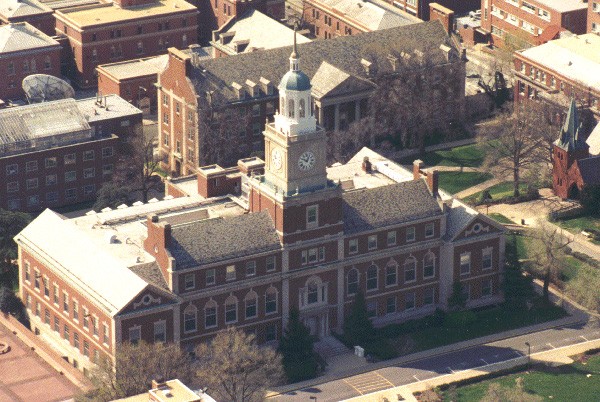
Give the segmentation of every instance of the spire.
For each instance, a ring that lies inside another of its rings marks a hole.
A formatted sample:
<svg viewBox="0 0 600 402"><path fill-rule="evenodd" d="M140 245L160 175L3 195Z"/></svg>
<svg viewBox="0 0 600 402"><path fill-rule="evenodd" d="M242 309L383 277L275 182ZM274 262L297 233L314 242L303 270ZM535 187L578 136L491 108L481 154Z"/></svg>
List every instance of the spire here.
<svg viewBox="0 0 600 402"><path fill-rule="evenodd" d="M297 30L297 26L298 25L294 24L293 41L293 48L292 52L290 56L290 70L293 71L298 71L299 69L298 58L299 60L299 55L297 51L297 41L296 36Z"/></svg>
<svg viewBox="0 0 600 402"><path fill-rule="evenodd" d="M581 149L586 147L585 141L580 136L581 124L580 126L577 106L575 101L572 97L569 109L563 126L561 129L561 135L558 141L558 145L562 148L569 151L572 150Z"/></svg>

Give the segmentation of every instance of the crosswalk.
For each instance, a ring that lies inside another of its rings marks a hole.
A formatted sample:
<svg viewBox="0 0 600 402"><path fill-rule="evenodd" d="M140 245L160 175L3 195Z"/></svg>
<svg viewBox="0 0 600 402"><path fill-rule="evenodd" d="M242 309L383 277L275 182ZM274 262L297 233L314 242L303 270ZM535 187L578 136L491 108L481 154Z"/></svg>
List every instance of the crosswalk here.
<svg viewBox="0 0 600 402"><path fill-rule="evenodd" d="M363 374L343 379L345 382L360 394L362 395L390 388L395 386L392 382L378 372L378 371L374 371Z"/></svg>

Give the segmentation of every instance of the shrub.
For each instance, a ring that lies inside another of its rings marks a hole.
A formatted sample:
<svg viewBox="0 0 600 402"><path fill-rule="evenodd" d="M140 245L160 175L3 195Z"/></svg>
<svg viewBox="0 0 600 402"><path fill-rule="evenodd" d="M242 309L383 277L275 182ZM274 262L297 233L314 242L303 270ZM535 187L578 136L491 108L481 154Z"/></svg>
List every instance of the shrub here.
<svg viewBox="0 0 600 402"><path fill-rule="evenodd" d="M470 325L476 321L477 317L473 311L469 310L464 310L466 311L461 311L451 312L446 315L445 320L445 326L452 328L456 328L465 327Z"/></svg>
<svg viewBox="0 0 600 402"><path fill-rule="evenodd" d="M386 360L394 358L398 356L398 352L388 339L381 337L377 337L375 340L365 346L365 351L366 355L370 355L377 360Z"/></svg>

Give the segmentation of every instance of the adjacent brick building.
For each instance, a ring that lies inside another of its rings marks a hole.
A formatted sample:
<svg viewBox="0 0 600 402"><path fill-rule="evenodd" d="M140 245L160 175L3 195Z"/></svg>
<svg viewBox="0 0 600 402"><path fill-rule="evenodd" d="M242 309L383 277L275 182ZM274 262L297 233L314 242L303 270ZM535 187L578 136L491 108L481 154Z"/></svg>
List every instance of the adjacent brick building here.
<svg viewBox="0 0 600 402"><path fill-rule="evenodd" d="M596 121L600 121L600 46L600 36L593 34L587 34L557 39L536 47L514 52L514 72L515 76L514 95L515 103L527 98L543 100L560 107L566 112L569 106L571 98L575 98L577 104L587 110Z"/></svg>
<svg viewBox="0 0 600 402"><path fill-rule="evenodd" d="M586 32L587 26L587 14L588 4L580 0L481 0L481 28L485 30L490 34L489 39L490 43L500 47L504 46L506 41L510 41L512 47L523 48L528 44L533 45L538 45L558 37L561 31L566 30L576 34L582 34Z"/></svg>
<svg viewBox="0 0 600 402"><path fill-rule="evenodd" d="M2 77L0 81L0 100L25 99L25 94L22 88L22 80L29 75L39 73L60 77L60 59L61 47L57 41L25 22L0 26L0 73Z"/></svg>
<svg viewBox="0 0 600 402"><path fill-rule="evenodd" d="M453 11L458 15L465 14L470 11L477 10L480 6L480 0L387 0L385 1L404 11L425 21L430 20L430 3L436 3Z"/></svg>
<svg viewBox="0 0 600 402"><path fill-rule="evenodd" d="M596 0L588 0L588 4L587 27L587 33L595 33L600 35L600 1Z"/></svg>
<svg viewBox="0 0 600 402"><path fill-rule="evenodd" d="M60 9L55 12L56 22L56 33L67 37L70 45L68 56L70 60L69 73L80 88L96 87L97 83L95 69L98 65L125 60L137 59L166 53L169 47L185 48L197 42L197 8L182 0L144 1L140 0L130 1L124 0L106 4L98 4Z"/></svg>
<svg viewBox="0 0 600 402"><path fill-rule="evenodd" d="M261 131L266 119L272 120L277 106L278 90L275 84L285 73L285 65L291 49L287 47L241 54L209 60L198 60L175 49L170 49L167 67L159 77L159 127L160 149L164 166L174 177L195 172L198 166L212 163L231 164L236 160L262 150ZM368 100L375 90L377 75L394 74L401 58L426 61L429 66L414 72L430 82L422 96L429 96L439 109L439 124L461 121L464 115L465 67L456 48L439 21L431 21L386 30L311 42L297 45L303 57L304 70L311 78L316 120L329 131L345 130L349 124L367 114Z"/></svg>
<svg viewBox="0 0 600 402"><path fill-rule="evenodd" d="M305 21L309 26L313 34L318 38L329 39L336 36L343 36L397 27L421 22L421 20L408 14L390 7L379 6L373 3L360 0L305 0L304 5L303 16Z"/></svg>
<svg viewBox="0 0 600 402"><path fill-rule="evenodd" d="M501 302L504 259L504 229L499 224L439 190L437 171L425 170L421 161L415 161L412 172L366 148L344 165L325 166L325 130L317 125L311 99L311 84L295 51L290 58L290 69L279 82L279 112L264 131L265 162L255 158L240 160L237 168L224 169L215 165L202 167L197 175L168 182L168 193L177 192L182 196L68 220L47 209L18 235L20 292L31 318L32 327L64 354L64 358L80 367L89 368L103 356L112 357L122 341L172 342L188 350L232 324L256 335L259 342L276 342L282 334L292 308L299 310L301 319L316 337L326 337L340 330L358 291L366 295L368 314L377 326L430 314L437 308L445 309L455 281L460 282L470 308Z"/></svg>
<svg viewBox="0 0 600 402"><path fill-rule="evenodd" d="M0 4L0 25L21 22L27 22L45 34L51 36L55 35L55 22L52 9L37 0L3 0Z"/></svg>
<svg viewBox="0 0 600 402"><path fill-rule="evenodd" d="M38 211L48 207L53 208L93 200L100 186L110 179L118 156L120 142L129 136L141 132L141 112L117 97L110 97L99 102L95 99L77 101L70 99L40 103L0 110L0 174L3 178L0 190L0 208L12 210Z"/></svg>

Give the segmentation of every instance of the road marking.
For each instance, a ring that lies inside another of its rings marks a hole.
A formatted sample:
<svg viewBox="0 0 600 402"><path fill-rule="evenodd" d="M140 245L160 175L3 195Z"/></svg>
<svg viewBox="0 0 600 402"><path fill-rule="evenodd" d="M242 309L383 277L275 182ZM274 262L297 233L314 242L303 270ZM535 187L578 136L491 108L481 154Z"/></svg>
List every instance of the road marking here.
<svg viewBox="0 0 600 402"><path fill-rule="evenodd" d="M584 341L589 341L587 338L582 335L580 337L584 339Z"/></svg>
<svg viewBox="0 0 600 402"><path fill-rule="evenodd" d="M489 365L489 363L487 362L482 358L479 359L486 365Z"/></svg>
<svg viewBox="0 0 600 402"><path fill-rule="evenodd" d="M450 372L451 373L456 373L450 368L452 367L447 367L447 368Z"/></svg>
<svg viewBox="0 0 600 402"><path fill-rule="evenodd" d="M414 378L418 381L420 381L418 377L415 375L413 375L413 379Z"/></svg>
<svg viewBox="0 0 600 402"><path fill-rule="evenodd" d="M525 354L519 351L514 351L517 355L517 356L521 357L525 356Z"/></svg>
<svg viewBox="0 0 600 402"><path fill-rule="evenodd" d="M384 380L393 387L395 386L394 384L385 377L382 375L377 371L375 371L375 375L376 374Z"/></svg>
<svg viewBox="0 0 600 402"><path fill-rule="evenodd" d="M347 379L343 379L344 383L345 382L351 387L358 393L361 395L363 395L363 393L357 388L352 385Z"/></svg>
<svg viewBox="0 0 600 402"><path fill-rule="evenodd" d="M547 345L554 349L555 349L557 348L552 345L553 344L547 343L547 344Z"/></svg>

